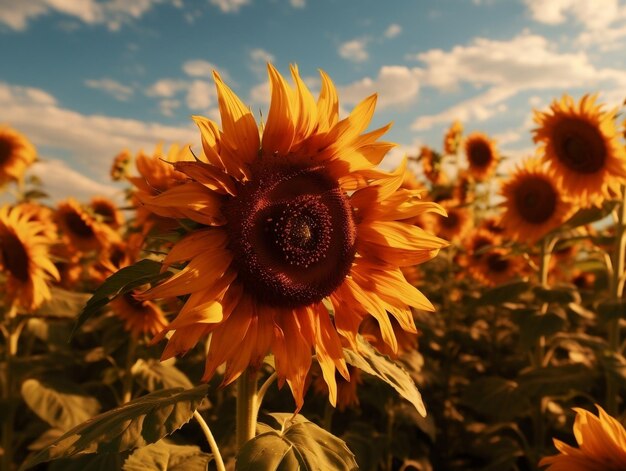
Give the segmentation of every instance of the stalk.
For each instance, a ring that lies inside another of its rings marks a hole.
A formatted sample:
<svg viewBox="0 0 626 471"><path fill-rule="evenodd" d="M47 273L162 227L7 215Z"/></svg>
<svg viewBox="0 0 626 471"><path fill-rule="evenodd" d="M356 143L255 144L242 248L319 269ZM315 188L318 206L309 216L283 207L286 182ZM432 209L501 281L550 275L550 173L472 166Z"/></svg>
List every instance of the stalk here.
<svg viewBox="0 0 626 471"><path fill-rule="evenodd" d="M237 452L241 449L245 443L254 438L256 432L257 392L257 372L247 368L241 375L237 381L236 419L236 434Z"/></svg>
<svg viewBox="0 0 626 471"><path fill-rule="evenodd" d="M124 374L122 381L122 404L128 403L132 398L133 375L131 370L134 363L138 340L134 335L131 335L126 360Z"/></svg>
<svg viewBox="0 0 626 471"><path fill-rule="evenodd" d="M15 416L15 409L11 401L13 397L13 380L12 363L17 354L18 341L23 325L21 323L16 326L12 325L17 314L17 309L15 303L10 306L6 316L7 326L5 340L5 372L3 398L6 401L9 412L4 423L2 437L2 444L4 452L2 463L2 471L9 471L12 469L13 459L13 432Z"/></svg>
<svg viewBox="0 0 626 471"><path fill-rule="evenodd" d="M225 471L225 467L224 462L216 442L212 433L208 425L202 416L198 411L195 411L193 416L196 420L200 426L211 449L213 456L215 460L217 471Z"/></svg>
<svg viewBox="0 0 626 471"><path fill-rule="evenodd" d="M626 242L626 191L622 186L622 199L620 207L618 207L618 215L615 230L615 243L612 255L612 269L613 267L611 282L611 299L615 305L621 301L623 293L624 262ZM618 385L615 379L611 374L607 372L606 406L607 412L611 415L615 416L618 412L617 407ZM607 331L607 337L609 352L611 354L619 353L620 345L620 318L618 317L609 321Z"/></svg>

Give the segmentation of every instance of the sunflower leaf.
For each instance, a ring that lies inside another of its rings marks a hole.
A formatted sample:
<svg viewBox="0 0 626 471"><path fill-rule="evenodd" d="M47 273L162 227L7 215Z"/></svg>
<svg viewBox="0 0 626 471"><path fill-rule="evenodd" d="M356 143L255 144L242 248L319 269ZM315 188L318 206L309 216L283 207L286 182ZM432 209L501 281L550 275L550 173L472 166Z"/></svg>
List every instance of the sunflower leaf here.
<svg viewBox="0 0 626 471"><path fill-rule="evenodd" d="M189 421L206 396L209 385L204 384L192 389L175 388L155 392L132 401L122 406L99 415L77 426L26 461L20 469L24 470L41 463L60 458L68 458L76 455L92 453L117 453L153 443L172 433Z"/></svg>
<svg viewBox="0 0 626 471"><path fill-rule="evenodd" d="M575 228L584 225L590 224L605 218L616 208L619 202L610 200L612 201L605 201L601 208L596 207L584 208L579 210L562 225L567 228Z"/></svg>
<svg viewBox="0 0 626 471"><path fill-rule="evenodd" d="M162 362L155 359L138 359L136 363L132 366L131 371L141 386L148 391L152 392L157 390L177 387L192 388L193 385L186 375L174 366L172 361Z"/></svg>
<svg viewBox="0 0 626 471"><path fill-rule="evenodd" d="M86 421L99 412L100 404L97 399L87 395L81 387L65 379L56 377L47 379L43 381L31 378L23 382L21 388L21 394L28 407L52 427L65 431Z"/></svg>
<svg viewBox="0 0 626 471"><path fill-rule="evenodd" d="M203 452L198 446L178 445L171 443L166 440L161 440L153 444L136 449L128 458L122 467L123 471L205 471L211 459L211 455Z"/></svg>
<svg viewBox="0 0 626 471"><path fill-rule="evenodd" d="M161 273L161 263L153 260L145 259L130 266L121 269L106 279L94 293L88 301L78 316L71 334L70 339L84 322L117 296L123 294L148 283L155 283L170 276L171 272L165 272Z"/></svg>
<svg viewBox="0 0 626 471"><path fill-rule="evenodd" d="M34 312L33 316L38 317L71 318L75 318L81 311L90 298L90 294L65 290L57 287L50 286L51 298L46 301Z"/></svg>
<svg viewBox="0 0 626 471"><path fill-rule="evenodd" d="M344 441L301 416L289 414L272 414L278 425L278 429L269 430L269 426L262 424L265 431L246 443L241 449L236 459L235 471L252 471L262 469L267 471L284 470L302 470L306 471L321 470L338 470L351 471L358 468L353 454L348 448Z"/></svg>
<svg viewBox="0 0 626 471"><path fill-rule="evenodd" d="M420 414L424 417L426 416L426 410L420 393L412 378L405 370L385 356L379 353L366 341L360 336L358 336L358 354L347 348L344 349L344 355L347 363L360 369L366 373L376 376L394 388L402 397L411 402Z"/></svg>

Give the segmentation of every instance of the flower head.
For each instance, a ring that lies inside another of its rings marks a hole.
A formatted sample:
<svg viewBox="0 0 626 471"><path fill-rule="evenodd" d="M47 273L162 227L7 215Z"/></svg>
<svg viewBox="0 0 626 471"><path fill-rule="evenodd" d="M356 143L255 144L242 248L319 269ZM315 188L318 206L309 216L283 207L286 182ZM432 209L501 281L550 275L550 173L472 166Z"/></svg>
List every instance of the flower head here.
<svg viewBox="0 0 626 471"><path fill-rule="evenodd" d="M529 244L533 244L547 233L561 225L577 208L565 199L556 184L553 172L543 166L541 161L534 159L529 159L519 166L511 178L502 184L501 193L505 199L503 205L504 211L502 215L501 223L507 233L515 239Z"/></svg>
<svg viewBox="0 0 626 471"><path fill-rule="evenodd" d="M499 163L500 158L494 142L486 134L475 132L467 136L464 145L465 154L468 162L468 170L475 180L480 182L484 181L493 175Z"/></svg>
<svg viewBox="0 0 626 471"><path fill-rule="evenodd" d="M78 251L85 252L101 249L119 238L118 234L105 224L95 219L82 205L72 198L70 198L59 203L55 214L55 221L60 229L70 242Z"/></svg>
<svg viewBox="0 0 626 471"><path fill-rule="evenodd" d="M444 137L443 146L445 154L456 154L461 142L462 138L463 130L463 126L461 122L457 120L453 122Z"/></svg>
<svg viewBox="0 0 626 471"><path fill-rule="evenodd" d="M293 87L272 66L268 66L272 101L261 133L251 112L215 72L222 129L210 119L193 117L202 134L203 154L195 161L176 161L172 167L187 180L156 195L141 194L140 199L147 209L163 217L190 219L200 226L174 245L164 261L164 269L174 265L181 270L146 293L145 298L190 295L177 317L155 340L164 338L167 331L174 331L163 354L164 359L190 350L203 336L211 335L204 377L207 381L221 364L226 363L224 384L234 381L247 367L258 368L269 351L273 353L280 383L288 382L299 409L302 405L305 382L314 350L329 388L330 401L335 404L337 392L335 371L349 379L340 336L354 348L360 322L371 315L379 322L384 341L396 352L397 342L389 316L395 317L404 330L416 332L410 306L432 310L430 302L404 279L399 267L421 263L434 257L447 242L403 221L429 211L442 211L437 204L420 202L420 190L400 189L405 173L405 164L391 174L375 168L393 144L379 140L390 125L365 133L373 113L377 96L372 95L359 104L346 119L339 120L337 90L323 71L320 96L316 101L300 77L296 68L292 66Z"/></svg>
<svg viewBox="0 0 626 471"><path fill-rule="evenodd" d="M5 205L0 208L0 272L6 276L5 293L5 301L9 303L15 302L19 308L28 311L33 311L51 296L48 284L53 280L59 280L59 273L50 259L49 252L49 246L53 241L49 239L44 224L29 219L29 215L21 206L13 207Z"/></svg>
<svg viewBox="0 0 626 471"><path fill-rule="evenodd" d="M26 169L36 160L36 151L33 145L21 134L15 130L7 126L0 125L0 186L9 181L18 181L22 179Z"/></svg>
<svg viewBox="0 0 626 471"><path fill-rule="evenodd" d="M539 466L548 466L547 471L621 471L626 469L626 432L621 424L603 410L600 406L596 405L598 412L598 416L584 409L575 408L576 416L574 427L574 433L578 448L568 445L557 439L552 440L560 454L544 458L540 461Z"/></svg>
<svg viewBox="0 0 626 471"><path fill-rule="evenodd" d="M615 124L616 109L608 112L595 103L595 96L586 95L577 103L569 95L564 95L560 101L554 101L547 112L535 111L534 119L539 127L534 130L534 141L540 145L539 150L550 167L554 170L557 183L570 198L584 205L596 203L603 198L610 198L620 185L626 181L626 152L623 145L619 140L620 135Z"/></svg>
<svg viewBox="0 0 626 471"><path fill-rule="evenodd" d="M420 149L420 153L419 158L422 163L425 176L434 184L445 184L447 180L447 177L442 167L442 156L429 147L423 145Z"/></svg>

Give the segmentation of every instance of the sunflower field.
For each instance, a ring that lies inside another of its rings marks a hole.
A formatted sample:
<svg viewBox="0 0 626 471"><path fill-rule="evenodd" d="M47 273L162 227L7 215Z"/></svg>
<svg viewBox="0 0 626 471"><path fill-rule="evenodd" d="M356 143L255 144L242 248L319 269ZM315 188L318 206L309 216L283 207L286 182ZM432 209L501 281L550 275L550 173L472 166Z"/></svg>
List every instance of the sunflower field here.
<svg viewBox="0 0 626 471"><path fill-rule="evenodd" d="M38 151L19 130L0 125L0 324L0 470L32 470L361 470L371 471L492 470L626 470L625 392L626 258L626 122L593 95L557 97L547 108L534 110L535 155L511 164L488 134L463 130L469 123L454 121L439 143L419 148L391 172L379 166L394 144L383 139L390 126L369 129L378 96L368 96L341 118L338 92L331 78L322 71L320 96L313 96L294 65L288 78L268 64L271 97L267 112L259 118L215 71L220 121L194 115L198 140L135 154L123 149L112 159L111 178L126 185L124 202L101 197L48 204L39 179L25 176Z"/></svg>

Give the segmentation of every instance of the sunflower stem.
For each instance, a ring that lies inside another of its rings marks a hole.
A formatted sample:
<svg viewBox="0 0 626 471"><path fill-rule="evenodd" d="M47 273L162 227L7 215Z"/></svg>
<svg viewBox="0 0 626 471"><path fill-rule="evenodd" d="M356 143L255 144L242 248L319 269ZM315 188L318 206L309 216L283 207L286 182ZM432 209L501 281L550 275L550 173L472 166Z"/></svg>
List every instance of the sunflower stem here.
<svg viewBox="0 0 626 471"><path fill-rule="evenodd" d="M198 423L203 432L211 450L215 461L217 471L225 471L225 467L224 462L214 437L208 425L202 416L198 411L194 411L193 416Z"/></svg>
<svg viewBox="0 0 626 471"><path fill-rule="evenodd" d="M6 314L5 320L7 324L5 340L5 350L4 391L3 398L6 402L8 409L8 413L4 423L2 437L2 446L3 450L2 471L10 471L13 467L13 432L15 416L15 405L11 403L13 398L13 377L12 366L13 360L17 354L18 341L23 325L22 323L14 327L14 320L17 314L17 307L14 302L9 308Z"/></svg>
<svg viewBox="0 0 626 471"><path fill-rule="evenodd" d="M244 444L255 437L256 427L257 387L257 372L247 368L241 375L237 381L236 421L236 429L237 451L241 450Z"/></svg>
<svg viewBox="0 0 626 471"><path fill-rule="evenodd" d="M621 190L622 198L621 204L618 210L618 215L615 230L615 243L612 255L612 265L613 269L611 281L611 300L616 303L621 301L624 286L623 279L625 266L624 261L626 242L626 192L623 186ZM607 371L606 407L607 411L610 415L616 416L618 407L617 408L618 385L615 379L611 373ZM610 319L608 324L607 337L609 352L610 356L616 354L620 348L620 318Z"/></svg>
<svg viewBox="0 0 626 471"><path fill-rule="evenodd" d="M256 423L261 406L265 395L270 386L275 382L278 376L276 372L273 372L265 381L261 386L258 391L256 401L255 413L254 422Z"/></svg>
<svg viewBox="0 0 626 471"><path fill-rule="evenodd" d="M122 404L128 403L132 398L132 393L133 379L132 368L134 364L138 340L133 334L131 337L128 348L123 379L122 382Z"/></svg>

